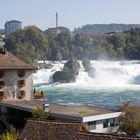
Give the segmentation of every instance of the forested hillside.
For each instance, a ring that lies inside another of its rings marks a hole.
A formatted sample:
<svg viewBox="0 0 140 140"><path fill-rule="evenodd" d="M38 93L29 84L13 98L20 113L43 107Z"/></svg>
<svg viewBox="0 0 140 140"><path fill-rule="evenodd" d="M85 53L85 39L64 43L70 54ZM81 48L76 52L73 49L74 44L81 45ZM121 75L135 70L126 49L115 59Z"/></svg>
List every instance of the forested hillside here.
<svg viewBox="0 0 140 140"><path fill-rule="evenodd" d="M90 25L92 24L88 24L81 27L77 28L75 28L74 33L97 33L95 34L100 33L105 33L119 31L123 31L130 30L132 28L140 28L140 24L96 24Z"/></svg>
<svg viewBox="0 0 140 140"><path fill-rule="evenodd" d="M28 26L21 30L18 30L9 36L6 40L6 46L8 50L12 52L16 55L24 60L24 61L32 63L35 60L47 59L48 60L59 60L64 59L66 60L71 58L84 59L82 58L97 59L120 59L124 58L129 59L140 59L140 29L131 29L130 31L124 32L116 32L112 34L104 35L104 34L96 36L97 35L86 34L80 33L82 34L73 34L67 29L58 32L58 31L54 29L50 29L44 32L34 26Z"/></svg>

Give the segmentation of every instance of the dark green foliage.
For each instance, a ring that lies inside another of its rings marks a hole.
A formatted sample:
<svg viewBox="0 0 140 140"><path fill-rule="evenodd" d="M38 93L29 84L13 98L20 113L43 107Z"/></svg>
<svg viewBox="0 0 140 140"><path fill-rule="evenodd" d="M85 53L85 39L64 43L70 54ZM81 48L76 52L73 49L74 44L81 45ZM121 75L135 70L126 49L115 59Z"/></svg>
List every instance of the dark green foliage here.
<svg viewBox="0 0 140 140"><path fill-rule="evenodd" d="M121 106L121 110L123 113L120 117L121 124L120 125L120 130L127 133L129 135L137 135L140 131L140 107L138 106L127 104L123 104L125 105Z"/></svg>
<svg viewBox="0 0 140 140"><path fill-rule="evenodd" d="M44 59L61 61L61 59L66 60L73 59L80 59L80 60L84 58L93 59L120 59L124 58L131 59L140 59L140 29L131 29L130 31L120 32L116 32L109 34L97 34L99 35L82 33L75 34L71 34L71 33L67 28L63 28L62 27L61 32L57 33L55 28L51 29L48 29L48 30L44 32L40 31L37 27L33 26L28 26L30 27L27 27L22 30L18 30L12 34L6 39L6 43L7 49L15 54L20 58L26 61L27 62L34 62L35 59L40 59L44 60ZM113 27L115 26L113 25L109 25Z"/></svg>
<svg viewBox="0 0 140 140"><path fill-rule="evenodd" d="M130 29L132 30L122 33L116 33L111 36L107 39L107 45L111 47L110 48L107 49L111 50L109 49L112 48L113 52L115 52L116 56L116 58L120 58L135 59L140 59L140 29ZM110 51L109 54L111 54Z"/></svg>
<svg viewBox="0 0 140 140"><path fill-rule="evenodd" d="M48 42L46 37L37 27L33 26L30 26L26 27L22 30L18 30L16 31L12 34L6 39L6 45L7 49L15 54L20 58L24 60L25 62L29 62L30 63L34 61L34 59L44 59L44 57L46 57L49 52L48 46Z"/></svg>
<svg viewBox="0 0 140 140"><path fill-rule="evenodd" d="M100 33L105 33L119 31L126 31L131 29L132 28L140 28L140 24L96 24L90 25L92 24L89 24L85 25L80 28L76 28L74 31L74 33L85 33L83 32L88 33L97 33L95 34Z"/></svg>
<svg viewBox="0 0 140 140"><path fill-rule="evenodd" d="M130 59L140 59L140 29L132 29L128 32L126 40L126 47L124 49L124 53L125 57L129 58Z"/></svg>
<svg viewBox="0 0 140 140"><path fill-rule="evenodd" d="M50 112L46 112L41 108L38 107L37 109L33 110L32 114L33 116L33 118L40 120L47 120L50 114Z"/></svg>
<svg viewBox="0 0 140 140"><path fill-rule="evenodd" d="M125 39L125 35L122 33L114 33L108 40L109 43L113 45L113 48L117 54L117 57L122 57L124 53L123 52L125 45L126 47L125 41L126 43Z"/></svg>
<svg viewBox="0 0 140 140"><path fill-rule="evenodd" d="M57 52L56 56L56 60L61 61L62 60L62 56L61 53Z"/></svg>
<svg viewBox="0 0 140 140"><path fill-rule="evenodd" d="M66 28L60 28L61 31L58 33L56 33L56 28L51 28L53 29L49 29L44 32L46 36L48 39L48 45L50 50L50 54L47 57L48 59L53 60L59 60L58 57L58 53L61 54L61 58L66 59L68 59L70 54L69 51L69 49L70 45L69 47L71 40L71 35L70 31ZM60 59L60 54L59 57Z"/></svg>

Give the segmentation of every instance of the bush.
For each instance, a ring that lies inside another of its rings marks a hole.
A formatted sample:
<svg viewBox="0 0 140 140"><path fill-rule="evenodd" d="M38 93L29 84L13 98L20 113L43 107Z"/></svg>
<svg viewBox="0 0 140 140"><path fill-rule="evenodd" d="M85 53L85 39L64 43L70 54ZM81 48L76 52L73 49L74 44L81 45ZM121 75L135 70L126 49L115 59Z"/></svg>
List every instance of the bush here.
<svg viewBox="0 0 140 140"><path fill-rule="evenodd" d="M120 108L123 113L120 117L120 119L119 117L121 123L120 126L120 130L127 133L129 135L137 135L140 131L140 114L139 110L140 112L140 107L135 105L125 104L124 105L120 107Z"/></svg>
<svg viewBox="0 0 140 140"><path fill-rule="evenodd" d="M18 140L19 134L19 132L14 128L9 131L11 132L7 132L0 137L1 140Z"/></svg>
<svg viewBox="0 0 140 140"><path fill-rule="evenodd" d="M37 109L34 109L32 113L33 117L33 118L41 120L47 120L50 114L50 112L46 112L41 108L37 107Z"/></svg>

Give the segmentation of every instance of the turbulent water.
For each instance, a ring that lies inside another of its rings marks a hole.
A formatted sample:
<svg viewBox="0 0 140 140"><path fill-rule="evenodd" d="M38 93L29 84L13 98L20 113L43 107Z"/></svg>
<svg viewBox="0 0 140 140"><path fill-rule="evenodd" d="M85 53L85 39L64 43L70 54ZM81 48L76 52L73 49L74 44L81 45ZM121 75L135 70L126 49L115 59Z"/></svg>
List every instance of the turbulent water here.
<svg viewBox="0 0 140 140"><path fill-rule="evenodd" d="M116 107L120 102L124 102L128 101L133 103L140 104L140 61L92 61L91 64L95 69L95 77L94 79L90 78L86 72L85 72L83 67L80 61L80 65L81 65L79 74L76 79L75 83L62 84L58 83L53 83L52 79L52 75L57 71L62 70L63 66L65 62L60 63L58 62L54 63L50 62L46 62L50 65L50 69L43 69L39 70L34 74L33 78L33 82L36 89L44 92L45 93L45 97L47 100L49 102L65 104L90 104L95 105L112 108Z"/></svg>

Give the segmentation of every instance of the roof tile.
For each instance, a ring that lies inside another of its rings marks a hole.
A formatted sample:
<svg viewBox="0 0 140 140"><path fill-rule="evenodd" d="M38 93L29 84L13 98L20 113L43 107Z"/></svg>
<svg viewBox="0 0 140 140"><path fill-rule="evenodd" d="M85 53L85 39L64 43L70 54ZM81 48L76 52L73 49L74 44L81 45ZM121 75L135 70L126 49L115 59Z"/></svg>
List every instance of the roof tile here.
<svg viewBox="0 0 140 140"><path fill-rule="evenodd" d="M24 62L16 57L11 53L6 51L6 53L4 54L0 53L0 69L35 69L35 66L28 64Z"/></svg>

